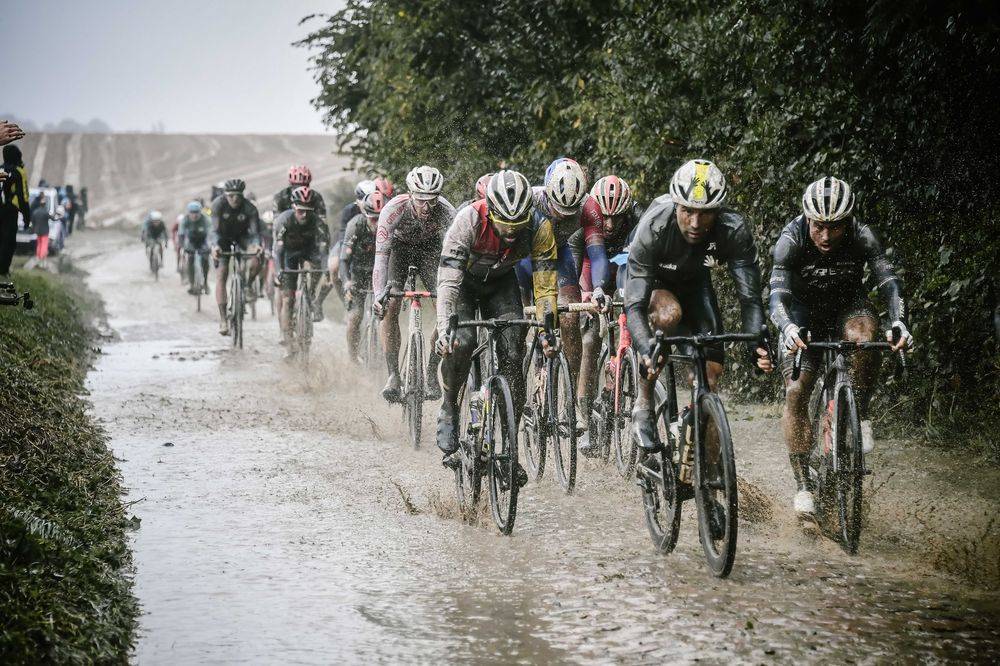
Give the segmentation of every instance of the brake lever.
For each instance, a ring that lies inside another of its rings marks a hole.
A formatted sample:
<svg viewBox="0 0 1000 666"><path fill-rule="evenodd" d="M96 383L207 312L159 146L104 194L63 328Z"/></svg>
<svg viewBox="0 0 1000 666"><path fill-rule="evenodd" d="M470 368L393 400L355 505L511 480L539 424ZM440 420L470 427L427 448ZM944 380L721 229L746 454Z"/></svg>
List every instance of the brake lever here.
<svg viewBox="0 0 1000 666"><path fill-rule="evenodd" d="M767 353L767 358L773 365L774 361L774 355L771 346L771 342L768 328L766 324L761 327L758 342L758 346L763 347ZM763 370L759 367L758 362L759 357L757 355L756 348L750 348L751 364L755 375L758 376L765 374Z"/></svg>
<svg viewBox="0 0 1000 666"><path fill-rule="evenodd" d="M645 379L650 380L655 376L659 368L658 359L662 354L665 344L663 340L664 335L662 331L658 330L655 334L653 347L651 349L649 367L644 364L643 372Z"/></svg>
<svg viewBox="0 0 1000 666"><path fill-rule="evenodd" d="M802 357L804 350L800 348L797 348L795 353L792 367L791 378L792 381L797 381L800 375ZM807 329L803 328L799 330L799 338L811 342L811 335Z"/></svg>

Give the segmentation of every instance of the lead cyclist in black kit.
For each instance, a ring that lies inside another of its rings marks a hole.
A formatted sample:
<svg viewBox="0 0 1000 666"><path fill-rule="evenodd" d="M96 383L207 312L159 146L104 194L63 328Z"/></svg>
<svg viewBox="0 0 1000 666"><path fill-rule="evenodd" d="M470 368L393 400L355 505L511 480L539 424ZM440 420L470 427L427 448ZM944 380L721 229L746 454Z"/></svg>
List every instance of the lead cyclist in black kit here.
<svg viewBox="0 0 1000 666"><path fill-rule="evenodd" d="M229 335L229 323L227 315L227 293L226 286L229 270L229 261L219 261L220 253L237 248L244 252L258 255L249 260L247 284L252 285L261 268L260 223L257 208L243 196L245 182L241 179L228 179L223 186L224 193L213 201L211 206L215 243L212 252L213 258L217 263L216 298L220 315L220 334Z"/></svg>
<svg viewBox="0 0 1000 666"><path fill-rule="evenodd" d="M814 496L815 484L808 464L812 442L808 413L808 403L822 359L822 352L808 352L808 343L800 335L800 330L808 328L814 338L863 342L872 341L878 328L878 316L868 297L869 288L863 283L865 266L871 270L875 286L888 306L887 340L893 342L893 327L901 334L893 346L894 351L912 346L912 337L905 323L906 315L901 283L873 230L853 217L854 195L848 183L829 176L810 184L802 197L802 213L785 227L773 249L774 260L770 282L770 317L779 331L786 351L782 364L786 393L782 423L797 491L793 502L796 513L808 515L815 512ZM852 379L857 397L864 453L872 452L874 444L868 410L871 393L879 368L877 351L857 351L852 358ZM798 349L803 349L800 378L793 382L791 356Z"/></svg>

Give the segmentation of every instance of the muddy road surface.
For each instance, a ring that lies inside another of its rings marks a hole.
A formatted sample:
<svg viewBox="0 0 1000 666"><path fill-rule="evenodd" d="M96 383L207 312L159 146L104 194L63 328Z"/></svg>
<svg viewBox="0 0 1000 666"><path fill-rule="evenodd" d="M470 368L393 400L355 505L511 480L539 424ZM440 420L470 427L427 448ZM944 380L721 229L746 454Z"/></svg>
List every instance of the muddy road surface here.
<svg viewBox="0 0 1000 666"><path fill-rule="evenodd" d="M108 341L89 381L95 413L109 431L140 526L135 532L136 592L143 606L137 663L253 662L257 663L426 662L496 663L795 662L995 661L1000 647L1000 604L997 594L933 570L891 509L928 481L903 472L880 492L857 558L799 527L790 511L791 484L774 408L732 408L739 471L755 491L756 521L742 523L736 566L730 579L721 582L707 573L691 514L685 515L678 549L667 558L654 553L645 531L638 492L604 465L582 461L576 494L566 497L551 478L523 489L514 536L500 537L488 519L469 526L458 520L450 474L441 467L432 439L432 414L427 417L423 450L407 448L399 414L378 398L379 378L368 377L345 362L342 325L328 320L317 327L316 364L305 374L282 363L276 323L268 312L247 326L245 352L235 353L218 333L214 308L198 313L171 270L155 283L144 265L142 249L130 236L91 232L77 238L76 263L90 273L89 284L104 300L117 340ZM881 466L913 467L910 455L886 441Z"/></svg>

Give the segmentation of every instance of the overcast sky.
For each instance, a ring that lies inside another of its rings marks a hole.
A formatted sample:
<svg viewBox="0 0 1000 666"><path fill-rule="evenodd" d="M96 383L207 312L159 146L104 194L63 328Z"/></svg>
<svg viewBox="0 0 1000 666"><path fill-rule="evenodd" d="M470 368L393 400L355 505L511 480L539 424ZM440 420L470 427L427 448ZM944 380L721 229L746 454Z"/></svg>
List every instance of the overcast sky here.
<svg viewBox="0 0 1000 666"><path fill-rule="evenodd" d="M308 102L319 91L307 67L307 51L290 45L307 33L312 22L299 27L298 20L311 13L331 13L343 6L343 0L34 0L3 3L0 15L0 61L7 64L0 68L0 111L41 124L72 118L82 123L98 117L117 131L148 131L161 120L167 132L296 133L323 133L321 115Z"/></svg>

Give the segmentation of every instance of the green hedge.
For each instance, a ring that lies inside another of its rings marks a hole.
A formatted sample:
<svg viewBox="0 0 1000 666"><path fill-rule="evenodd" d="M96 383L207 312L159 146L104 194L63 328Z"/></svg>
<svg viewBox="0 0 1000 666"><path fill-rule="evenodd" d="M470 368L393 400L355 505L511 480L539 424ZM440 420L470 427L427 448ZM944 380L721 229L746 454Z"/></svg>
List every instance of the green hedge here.
<svg viewBox="0 0 1000 666"><path fill-rule="evenodd" d="M997 415L999 361L990 317L997 302L998 206L1000 76L996 3L917 0L904 6L891 1L822 0L792 4L775 0L703 2L680 0L621 1L553 0L498 1L482 12L449 1L350 0L343 12L314 19L312 32L301 44L310 49L321 92L314 102L361 166L386 171L398 181L409 167L425 162L442 167L452 199L466 199L478 174L512 164L539 181L546 164L557 155L572 155L597 175L614 172L626 178L645 201L665 191L671 173L687 158L702 156L716 160L733 186L732 204L753 222L765 271L770 268L769 250L781 227L796 214L804 185L826 174L849 180L858 192L858 213L882 235L903 275L910 304L911 329L919 342L909 383L892 402L899 423L923 423L933 436ZM730 386L748 400L778 396L778 381L756 382L740 369L730 377ZM724 307L734 310L731 289L721 287Z"/></svg>

